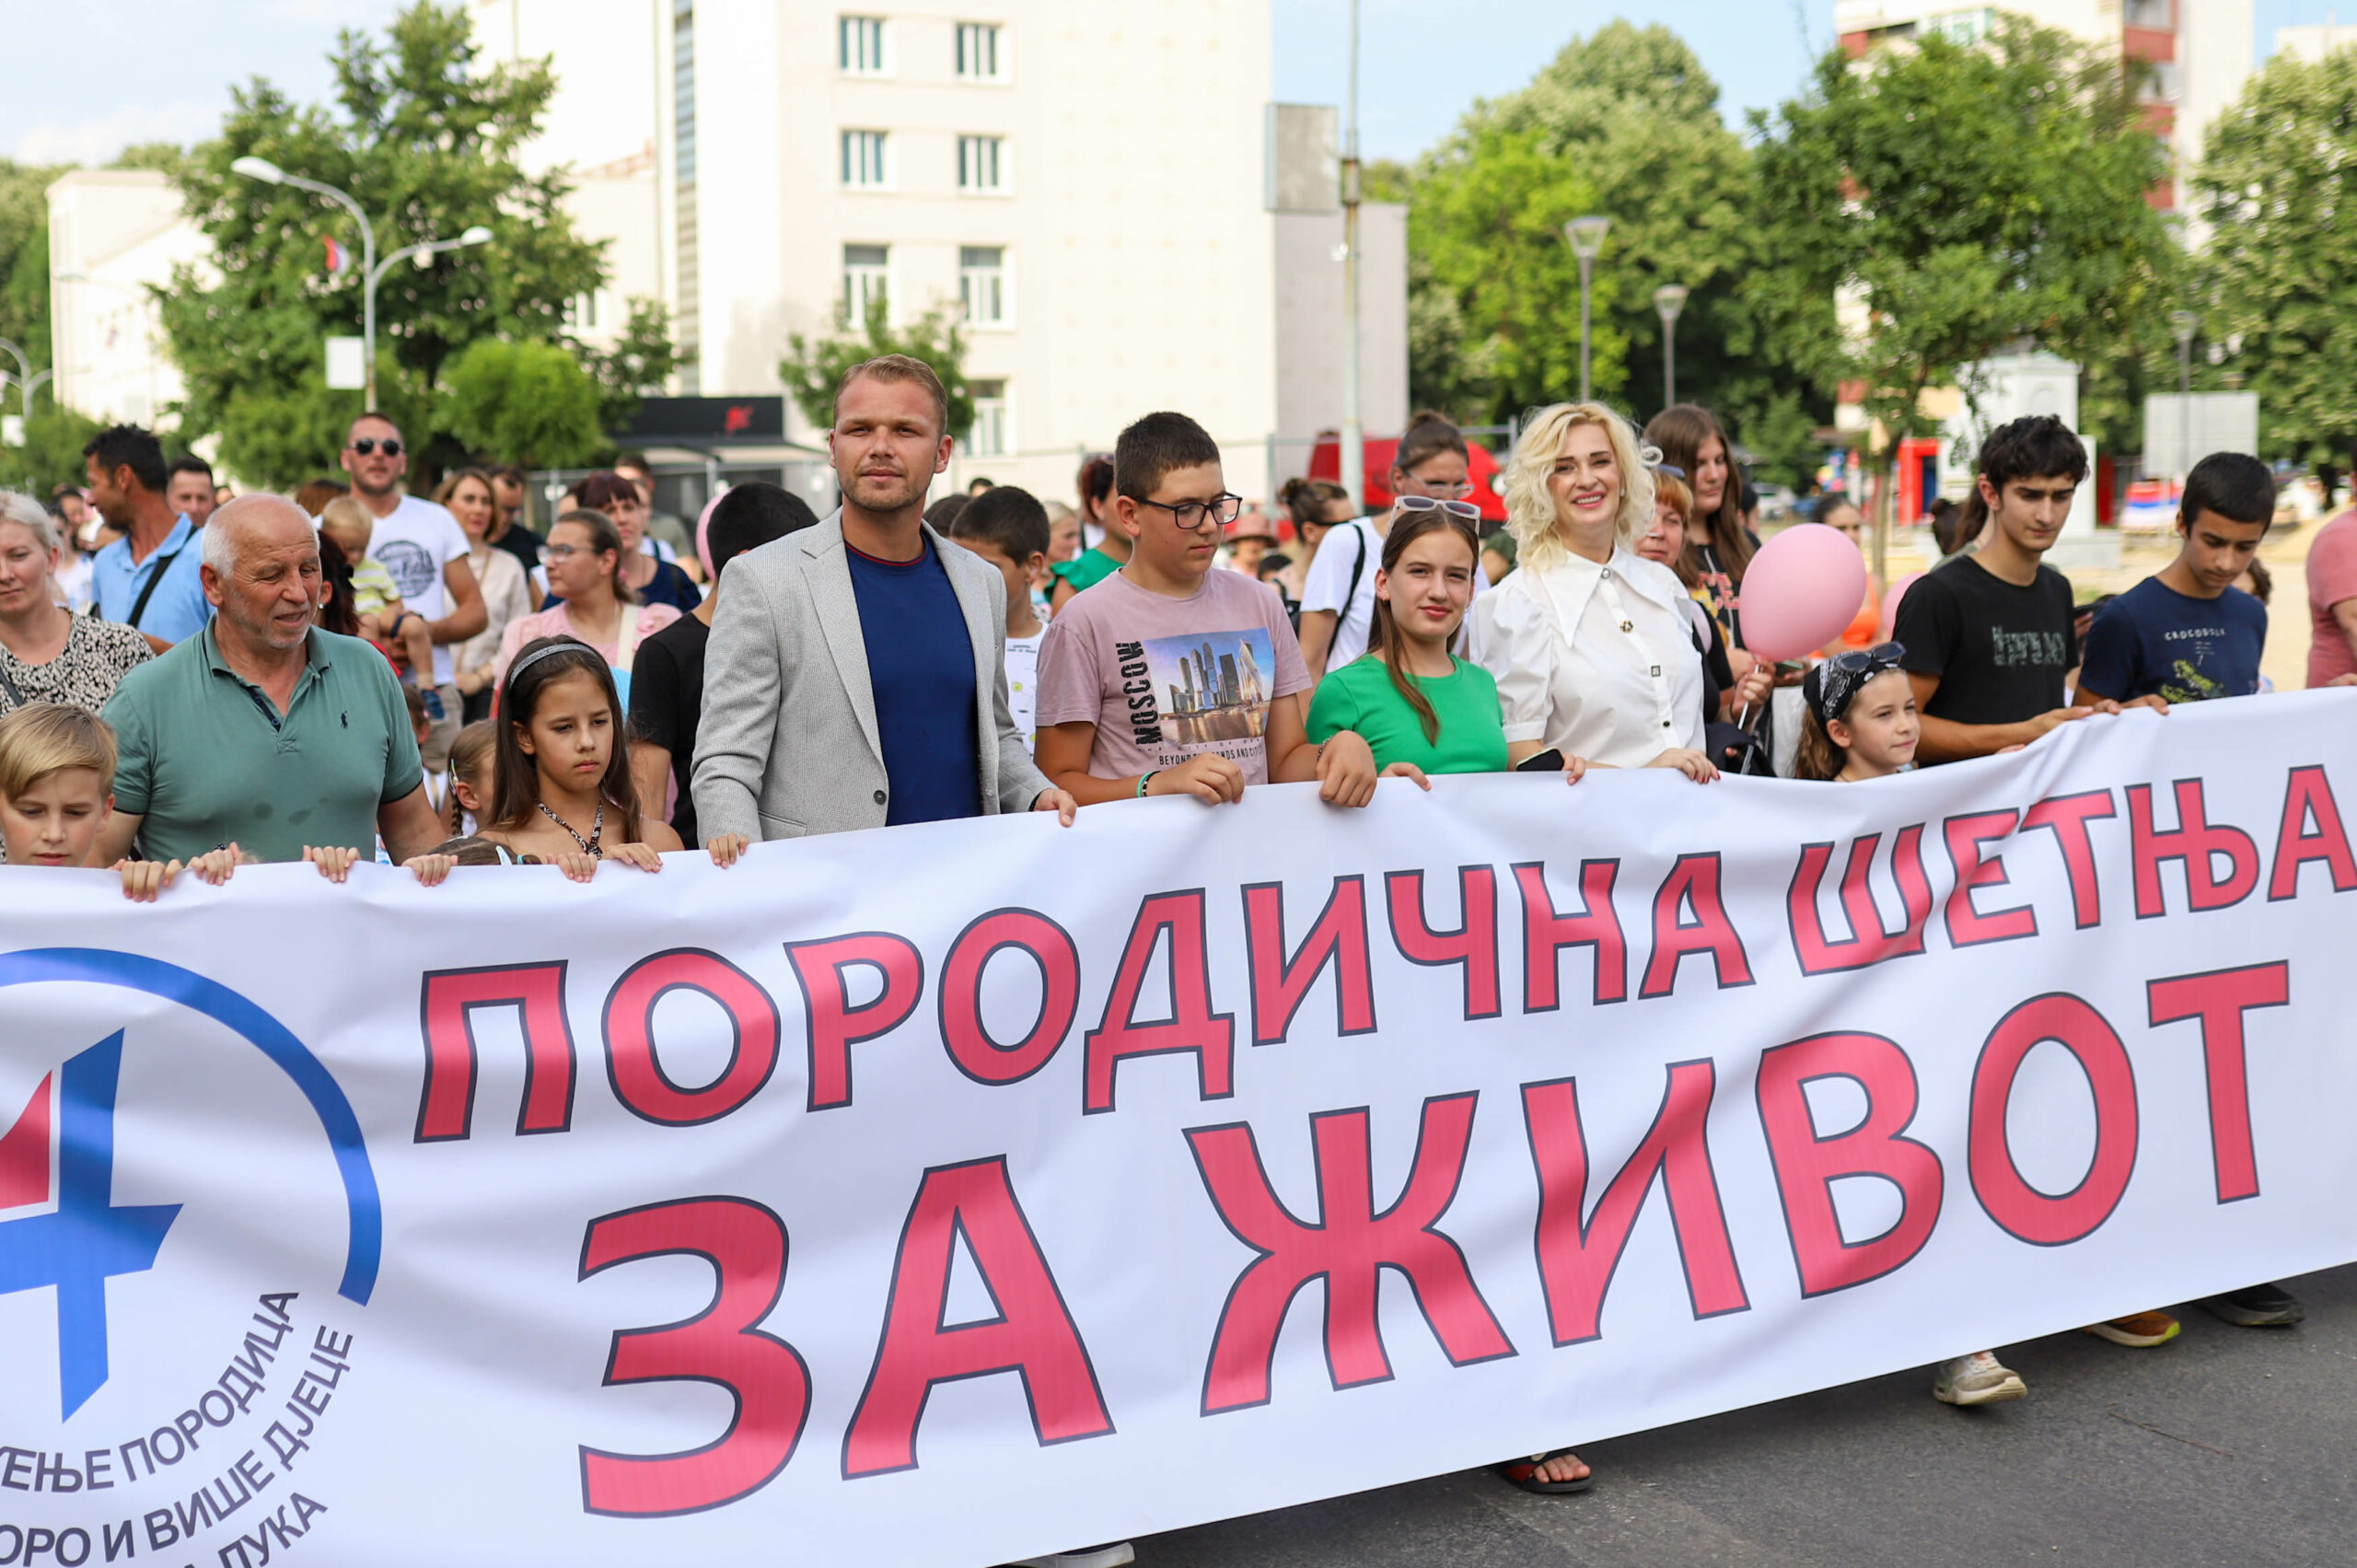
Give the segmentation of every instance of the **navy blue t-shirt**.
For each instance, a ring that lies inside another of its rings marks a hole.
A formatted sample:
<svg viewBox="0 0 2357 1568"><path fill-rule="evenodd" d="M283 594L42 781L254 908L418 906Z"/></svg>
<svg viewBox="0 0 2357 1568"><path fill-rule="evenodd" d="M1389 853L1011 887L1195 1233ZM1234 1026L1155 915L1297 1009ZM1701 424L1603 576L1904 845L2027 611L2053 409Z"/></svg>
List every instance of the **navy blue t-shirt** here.
<svg viewBox="0 0 2357 1568"><path fill-rule="evenodd" d="M929 538L921 557L906 563L882 561L845 546L859 611L883 758L889 783L887 825L975 817L981 813L975 657L962 609Z"/></svg>
<svg viewBox="0 0 2357 1568"><path fill-rule="evenodd" d="M2123 703L2156 693L2172 704L2257 693L2268 623L2267 610L2253 597L2231 587L2217 599L2194 598L2175 591L2154 575L2102 607L2087 634L2081 674L2082 686Z"/></svg>

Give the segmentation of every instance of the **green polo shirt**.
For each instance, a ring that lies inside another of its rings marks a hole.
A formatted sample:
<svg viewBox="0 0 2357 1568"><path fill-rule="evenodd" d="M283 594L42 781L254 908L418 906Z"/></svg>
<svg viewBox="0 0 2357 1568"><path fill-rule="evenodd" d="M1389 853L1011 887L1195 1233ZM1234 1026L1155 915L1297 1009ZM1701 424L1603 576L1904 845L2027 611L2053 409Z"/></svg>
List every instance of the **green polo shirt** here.
<svg viewBox="0 0 2357 1568"><path fill-rule="evenodd" d="M308 635L307 664L284 715L262 691L227 668L210 622L203 632L131 672L102 712L119 737L120 758L114 785L116 808L144 817L138 849L145 858L186 860L232 842L264 862L298 861L307 845L374 850L378 807L409 796L423 782L420 759L400 684L384 657L366 642L314 629Z"/></svg>

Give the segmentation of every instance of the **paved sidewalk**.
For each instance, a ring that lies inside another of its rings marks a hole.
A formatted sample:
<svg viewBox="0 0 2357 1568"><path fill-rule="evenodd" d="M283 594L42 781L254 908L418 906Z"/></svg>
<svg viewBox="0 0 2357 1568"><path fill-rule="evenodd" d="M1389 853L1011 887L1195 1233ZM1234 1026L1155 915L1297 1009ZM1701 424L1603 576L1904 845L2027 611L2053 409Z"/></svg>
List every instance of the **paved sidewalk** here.
<svg viewBox="0 0 2357 1568"><path fill-rule="evenodd" d="M2027 1400L1971 1412L1933 1401L1928 1371L1906 1373L1594 1446L1584 1453L1600 1473L1593 1493L1563 1499L1531 1498L1478 1470L1139 1541L1140 1568L1794 1568L1826 1565L1984 1568L1999 1564L2121 1564L2141 1568L2344 1565L2357 1561L2357 1266L2287 1282L2309 1307L2307 1323L2291 1330L2237 1330L2188 1306L2179 1340L2154 1351L2129 1351L2076 1332L2006 1348L2004 1357L2029 1383Z"/></svg>

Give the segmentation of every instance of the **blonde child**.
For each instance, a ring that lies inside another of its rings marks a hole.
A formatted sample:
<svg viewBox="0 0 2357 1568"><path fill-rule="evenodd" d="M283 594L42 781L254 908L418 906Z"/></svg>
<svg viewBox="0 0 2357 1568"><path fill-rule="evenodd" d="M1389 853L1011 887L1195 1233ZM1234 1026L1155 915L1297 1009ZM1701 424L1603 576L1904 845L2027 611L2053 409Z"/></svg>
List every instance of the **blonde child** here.
<svg viewBox="0 0 2357 1568"><path fill-rule="evenodd" d="M9 865L75 868L90 866L100 834L112 811L117 748L113 732L104 722L81 708L52 703L22 705L0 718L0 843ZM150 902L185 869L215 887L227 881L244 857L234 843L183 864L125 859L115 863L126 898Z"/></svg>
<svg viewBox="0 0 2357 1568"><path fill-rule="evenodd" d="M320 529L335 541L352 564L352 587L360 635L377 645L405 668L403 672L430 690L433 666L432 645L424 616L406 610L393 579L381 563L366 554L376 521L364 505L349 495L329 501L319 517Z"/></svg>

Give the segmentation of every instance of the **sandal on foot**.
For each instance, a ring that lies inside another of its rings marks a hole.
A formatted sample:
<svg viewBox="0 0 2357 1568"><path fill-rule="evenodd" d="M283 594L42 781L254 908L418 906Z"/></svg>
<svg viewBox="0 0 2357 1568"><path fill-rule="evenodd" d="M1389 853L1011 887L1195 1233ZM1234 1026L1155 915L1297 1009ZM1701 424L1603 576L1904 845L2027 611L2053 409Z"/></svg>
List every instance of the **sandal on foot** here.
<svg viewBox="0 0 2357 1568"><path fill-rule="evenodd" d="M1565 1495L1586 1492L1594 1485L1594 1471L1576 1480L1553 1481L1539 1480L1537 1473L1544 1464L1553 1459L1578 1457L1569 1448L1537 1454L1526 1459L1504 1462L1491 1467L1500 1478L1526 1492L1542 1495Z"/></svg>

